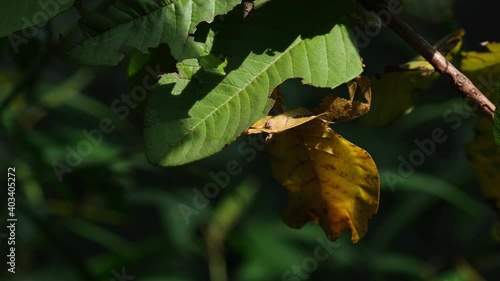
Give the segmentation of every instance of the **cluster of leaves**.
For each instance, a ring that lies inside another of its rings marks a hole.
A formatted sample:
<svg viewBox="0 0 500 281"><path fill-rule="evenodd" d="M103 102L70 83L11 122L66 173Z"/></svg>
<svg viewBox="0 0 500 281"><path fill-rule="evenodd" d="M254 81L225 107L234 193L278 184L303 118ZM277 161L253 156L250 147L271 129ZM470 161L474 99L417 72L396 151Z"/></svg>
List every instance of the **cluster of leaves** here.
<svg viewBox="0 0 500 281"><path fill-rule="evenodd" d="M386 124L407 112L413 106L412 95L417 88L428 89L439 74L426 75L433 70L422 58L417 58L393 71L369 79L357 78L363 70L348 14L359 9L353 1L339 1L318 0L312 5L301 0L277 0L243 4L237 0L188 0L180 1L158 0L121 0L109 6L106 12L89 11L80 6L82 39L77 42L66 40L63 55L68 60L86 65L117 65L124 57L123 50L131 46L144 54L165 43L170 52L162 54L175 60L176 71L163 75L143 106L145 127L144 136L146 155L152 163L162 166L174 166L189 163L215 154L243 134L261 133L272 134L269 145L273 174L289 191L289 206L283 213L284 220L292 227L300 228L308 221L319 223L330 238L335 239L346 229L351 229L353 242L357 242L366 232L368 220L377 210L380 183L376 166L368 153L344 139L330 128L329 124L361 117L372 105L372 110L358 121L365 125ZM333 97L326 98L314 112L301 108L269 116L277 98L270 95L280 84L291 78L300 78L304 84L332 89L349 82L349 100ZM492 122L482 120L478 126L478 137L468 150L488 196L500 204L500 194L492 188L499 180L495 171L499 166L500 152L493 142ZM471 76L498 71L498 44L488 44L489 53L466 52L462 54L462 70ZM441 52L450 54L450 60L459 52L461 31L436 46ZM18 23L9 23L1 33L7 33L23 27ZM358 84L367 103L353 100ZM497 115L495 129L497 144L499 123ZM484 166L490 167L492 171L484 170Z"/></svg>
<svg viewBox="0 0 500 281"><path fill-rule="evenodd" d="M240 1L203 1L202 5L196 1L165 3L159 6L135 4L124 2L112 7L101 21L98 14L84 12L83 19L84 29L89 36L79 43L71 44L64 56L83 64L115 64L123 57L118 51L124 46L132 46L144 51L161 43L168 44L172 55L177 61L177 72L163 75L156 90L150 94L144 109L146 155L151 162L163 166L181 165L210 156L229 144L270 111L274 102L269 96L271 91L289 78L301 78L304 83L322 87L334 88L354 78L362 72L362 65L346 15L355 6L351 3L340 4L321 0L313 6L297 1L272 1L248 16L241 5L227 15L208 25L200 26L195 34L195 28L201 21L212 21L215 15L226 13ZM289 133L294 134L305 128L325 137L331 156L320 161L329 162L334 166L326 173L315 168L308 171L308 178L318 173L335 180L323 186L321 182L312 183L317 190L308 203L290 203L290 208L297 209L284 217L290 226L300 227L308 220L321 221L322 226L332 239L336 239L347 226L353 231L353 240L357 241L365 233L368 219L378 208L379 179L375 165L367 153L345 141L330 129L324 120L341 121L346 118L340 104L332 103L333 107L323 113L321 120L305 124ZM302 194L311 192L304 184L306 178L299 177L297 198L303 198ZM287 164L291 169L294 161L302 161L303 155L288 155ZM295 137L282 134L272 141L271 147L283 139ZM274 168L286 176L293 172L279 165ZM144 15L152 20L133 19L133 15ZM327 186L333 190L342 188L328 196ZM166 27L160 32L152 28L159 25ZM144 29L155 35L143 37ZM315 206L315 215L310 215L310 206ZM322 145L310 141L302 145ZM359 168L351 167L354 158ZM307 165L312 165L320 160L313 159ZM280 179L287 188L293 188ZM328 151L326 147L317 149ZM351 199L360 198L359 202ZM343 144L344 148L336 147Z"/></svg>

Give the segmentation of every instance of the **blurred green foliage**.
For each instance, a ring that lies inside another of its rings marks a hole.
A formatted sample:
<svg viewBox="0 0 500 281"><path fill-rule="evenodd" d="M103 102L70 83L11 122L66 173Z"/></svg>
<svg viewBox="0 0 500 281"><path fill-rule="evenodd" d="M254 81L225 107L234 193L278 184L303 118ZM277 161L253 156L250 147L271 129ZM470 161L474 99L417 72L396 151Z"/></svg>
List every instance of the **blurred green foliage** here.
<svg viewBox="0 0 500 281"><path fill-rule="evenodd" d="M279 212L286 204L286 192L271 178L266 151L255 150L255 158L238 152L238 147L250 144L250 137L243 138L212 157L182 167L157 168L145 160L142 136L143 121L140 110L132 112L124 121L111 109L113 102L129 91L128 83L133 84L138 70L130 72L131 79L127 82L127 62L111 69L78 67L60 60L57 56L59 32L70 38L77 30L75 11L70 10L44 27L15 53L6 37L0 41L0 167L6 177L6 167L16 167L17 184L16 275L6 271L7 239L0 235L1 280L46 281L61 280L116 280L124 272L134 280L148 281L237 280L246 281L284 280L283 275L312 256L324 234L318 226L310 224L300 230L289 229L280 219ZM461 101L445 81L440 80L431 89L415 97L416 105L412 113L383 128L364 128L352 123L335 125L335 130L372 154L382 176L381 204L377 215L370 221L368 234L357 245L352 245L347 234L343 235L329 258L318 263L318 268L307 275L310 280L431 280L436 281L497 280L500 275L500 240L495 230L495 216L482 201L478 183L463 152L463 144L471 141L476 117L466 118L459 129L453 130L442 118L443 112ZM428 138L433 129L440 127L450 138L412 174L391 190L383 175L398 168L398 155L407 156L415 147L414 140ZM361 51L369 74L377 73L387 65L401 63L415 55L390 30L385 30ZM242 169L216 197L187 223L179 210L179 204L193 205L194 189L200 190L212 180L210 173L224 170L229 161L236 161ZM105 117L116 127L80 161L79 165L58 179L53 166L55 162L65 163L69 149L78 149L79 143L88 139L81 131L97 129ZM447 14L437 25L422 19L424 9L421 5L417 10L409 10L403 15L432 42L472 20ZM315 104L327 90L301 85L299 81L291 80L282 85L283 94L290 104ZM6 232L6 189L1 188L0 234ZM430 4L431 14L434 22L441 6ZM461 6L459 12L477 4L469 1ZM171 69L168 60L162 66L165 73ZM496 4L492 0L483 9L491 9ZM138 65L146 65L148 61L137 58ZM494 30L489 40L500 39ZM104 1L91 1L95 7Z"/></svg>

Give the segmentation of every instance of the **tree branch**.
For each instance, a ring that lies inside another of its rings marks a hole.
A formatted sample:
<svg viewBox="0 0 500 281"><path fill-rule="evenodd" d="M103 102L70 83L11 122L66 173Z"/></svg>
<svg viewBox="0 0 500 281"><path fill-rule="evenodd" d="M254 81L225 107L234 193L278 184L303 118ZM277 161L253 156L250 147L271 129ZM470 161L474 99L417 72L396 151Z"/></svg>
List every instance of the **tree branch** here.
<svg viewBox="0 0 500 281"><path fill-rule="evenodd" d="M495 110L495 106L469 79L449 62L446 59L442 54L437 51L421 36L416 32L405 22L398 16L393 14L392 14L388 23L389 27L394 31L433 66L436 70L451 80L459 91L466 99L466 100L471 102L488 117L493 121ZM367 10L379 11L383 10L388 11L383 4L375 0L358 0Z"/></svg>

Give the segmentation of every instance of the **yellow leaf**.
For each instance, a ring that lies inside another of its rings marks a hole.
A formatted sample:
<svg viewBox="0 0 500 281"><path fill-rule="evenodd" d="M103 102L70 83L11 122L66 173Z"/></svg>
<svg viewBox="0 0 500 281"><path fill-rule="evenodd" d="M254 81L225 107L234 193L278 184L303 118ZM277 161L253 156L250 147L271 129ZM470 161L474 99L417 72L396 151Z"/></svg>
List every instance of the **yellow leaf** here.
<svg viewBox="0 0 500 281"><path fill-rule="evenodd" d="M291 110L275 116L267 116L259 120L246 130L244 134L250 134L265 133L272 134L279 133L284 131L298 126L317 118L322 115L311 115L312 113L308 110L304 108L297 108L292 110Z"/></svg>
<svg viewBox="0 0 500 281"><path fill-rule="evenodd" d="M468 78L477 86L479 90L493 102L495 103L496 99L496 90L500 83L500 43L489 43L487 42L483 44L488 51L486 52L462 52L463 58L461 62L461 69Z"/></svg>
<svg viewBox="0 0 500 281"><path fill-rule="evenodd" d="M373 96L370 111L366 114L358 119L359 124L366 126L372 126L385 125L409 112L413 106L414 99L412 94L417 90L428 90L439 76L437 72L429 76L425 76L426 71L418 70L403 71L389 72L383 74L379 77L370 77L370 83Z"/></svg>
<svg viewBox="0 0 500 281"><path fill-rule="evenodd" d="M476 126L476 139L465 147L471 164L479 180L484 195L487 201L491 203L500 219L500 146L496 145L493 130L493 122L483 116ZM482 44L486 47L487 52L462 52L463 58L461 64L461 69L482 92L493 102L498 104L496 93L500 83L498 79L500 72L500 43L486 43Z"/></svg>
<svg viewBox="0 0 500 281"><path fill-rule="evenodd" d="M469 143L466 147L467 154L480 183L485 199L490 202L500 217L500 146L495 144L493 134L493 122L489 119L485 117L482 117L476 126L476 137L473 142Z"/></svg>
<svg viewBox="0 0 500 281"><path fill-rule="evenodd" d="M373 95L370 112L358 119L359 124L366 126L373 126L386 125L395 119L404 115L410 112L413 106L413 93L418 90L428 90L439 77L439 73L433 73L434 69L423 57L419 56L406 63L389 69L388 71L380 75L374 76L369 79ZM464 30L460 29L450 34L437 43L434 47L449 60L452 60L459 52L462 45Z"/></svg>
<svg viewBox="0 0 500 281"><path fill-rule="evenodd" d="M370 155L364 150L347 141L329 127L326 120L317 119L277 135L273 139L268 145L271 156L271 166L273 175L288 191L288 207L281 213L284 220L291 228L301 228L307 221L312 221L320 225L331 240L337 239L344 230L351 229L351 240L356 243L367 231L367 226L369 218L376 213L378 207L380 182L376 166Z"/></svg>
<svg viewBox="0 0 500 281"><path fill-rule="evenodd" d="M500 66L500 43L485 43L484 45L489 52L477 52L473 51L469 52L462 52L462 56L463 58L461 63L461 67L462 71L467 72L472 72L484 69L493 66Z"/></svg>

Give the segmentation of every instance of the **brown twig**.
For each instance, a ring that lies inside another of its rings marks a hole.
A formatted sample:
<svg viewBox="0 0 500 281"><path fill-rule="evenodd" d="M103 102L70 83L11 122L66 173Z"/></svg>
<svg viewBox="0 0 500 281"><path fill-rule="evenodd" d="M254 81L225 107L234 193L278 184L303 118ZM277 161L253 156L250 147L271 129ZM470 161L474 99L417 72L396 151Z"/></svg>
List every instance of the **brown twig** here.
<svg viewBox="0 0 500 281"><path fill-rule="evenodd" d="M446 59L442 54L437 51L421 36L416 32L405 22L398 16L392 13L390 20L388 23L389 27L394 31L402 38L423 57L439 72L450 79L459 91L466 99L466 100L471 102L487 116L493 120L495 111L495 106L469 79L449 62ZM382 10L387 10L379 1L373 0L358 0L362 5L369 10L379 11Z"/></svg>

